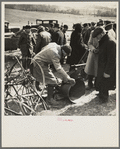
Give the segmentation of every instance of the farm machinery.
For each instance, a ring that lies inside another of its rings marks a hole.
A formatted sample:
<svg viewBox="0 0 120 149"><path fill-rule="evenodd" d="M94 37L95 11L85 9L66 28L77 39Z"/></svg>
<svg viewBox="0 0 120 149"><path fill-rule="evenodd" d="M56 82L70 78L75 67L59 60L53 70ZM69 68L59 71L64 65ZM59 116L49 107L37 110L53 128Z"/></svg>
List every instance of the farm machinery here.
<svg viewBox="0 0 120 149"><path fill-rule="evenodd" d="M6 66L5 73L4 82L4 114L7 115L36 115L44 110L49 110L52 108L46 103L47 89L46 91L47 86L45 84L45 78L43 70L41 66L36 62L35 62L38 66L40 70L42 75L41 76L42 80L40 84L41 91L37 91L35 84L36 79L33 76L30 70L30 68L24 69L22 65L22 59L17 56L13 56L14 58L14 63L9 67ZM70 76L76 80L76 85L72 86L68 83L64 83L62 82L58 84L59 85L54 88L54 94L53 98L56 100L63 101L68 100L72 105L81 99L79 98L85 94L85 85L83 79L83 75L82 71L85 67L85 63L83 64L73 65L71 71L67 70L65 70ZM62 102L59 103L62 105ZM65 65L63 65L64 69ZM55 77L58 79L60 78Z"/></svg>
<svg viewBox="0 0 120 149"><path fill-rule="evenodd" d="M43 81L40 83L41 91L37 91L35 84L36 79L32 76L30 69L24 69L22 65L22 61L21 56L20 54L19 57L17 53L16 56L14 51L10 57L10 52L8 56L12 59L12 63L11 66L6 66L10 63L6 56L5 60L7 60L5 64L5 78L4 83L5 81L4 90L4 114L7 115L35 115L39 112L50 109L45 100L44 96L46 93L45 77L41 66L35 62L38 65L41 72L42 76L41 75ZM73 65L71 71L66 70L66 71L70 76L76 80L76 85L72 86L68 83L64 84L62 83L55 87L54 93L54 97L56 100L61 97L62 98L66 99L66 98L72 103L76 103L76 102L81 96L85 94L85 85L83 81L83 70L85 66L85 62L84 64ZM15 36L10 36L5 39L9 38L9 47L7 47L8 41L6 39L5 43L5 50L9 48L9 50L14 50L17 51L18 53L17 47L12 45L10 49L10 44L12 44L12 39L16 44L20 36L14 37ZM40 24L46 27L51 23L54 21L58 24L57 20L41 20L37 19L36 21L36 25L31 24L31 29L37 28Z"/></svg>

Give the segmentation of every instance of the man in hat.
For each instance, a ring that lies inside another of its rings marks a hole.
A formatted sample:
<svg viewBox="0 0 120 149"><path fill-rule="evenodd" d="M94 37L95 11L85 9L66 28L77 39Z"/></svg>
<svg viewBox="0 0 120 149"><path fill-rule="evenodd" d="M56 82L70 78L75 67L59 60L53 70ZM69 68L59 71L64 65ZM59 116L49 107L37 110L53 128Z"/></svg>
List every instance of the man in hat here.
<svg viewBox="0 0 120 149"><path fill-rule="evenodd" d="M63 45L67 43L66 39L66 35L65 34L68 29L68 25L64 25L62 31L64 35L63 44Z"/></svg>
<svg viewBox="0 0 120 149"><path fill-rule="evenodd" d="M34 40L30 30L30 26L29 25L25 25L27 26L24 26L24 31L22 32L18 42L18 48L20 48L22 55L22 64L24 69L30 68L29 67L30 61L31 60L26 58L31 58L32 53L33 55L33 50Z"/></svg>
<svg viewBox="0 0 120 149"><path fill-rule="evenodd" d="M54 29L54 23L50 23L49 26L49 32L51 35L51 42L53 42Z"/></svg>
<svg viewBox="0 0 120 149"><path fill-rule="evenodd" d="M85 34L89 27L88 23L85 23L81 26L83 26L82 31L82 36L84 39Z"/></svg>
<svg viewBox="0 0 120 149"><path fill-rule="evenodd" d="M75 80L68 75L64 70L61 65L60 61L65 57L71 54L71 47L69 45L65 45L61 46L55 43L55 42L51 42L53 43L50 43L41 50L33 59L34 61L32 62L33 68L33 75L36 79L37 81L41 82L42 80L41 76L41 72L38 66L35 62L37 62L42 68L44 72L45 78L45 82L48 87L48 94L47 101L52 104L59 104L58 102L53 99L53 90L56 85L57 87L57 82L56 78L51 70L49 66L52 64L53 64L56 70L60 75L63 82L68 82L73 85L75 84Z"/></svg>
<svg viewBox="0 0 120 149"><path fill-rule="evenodd" d="M116 43L115 39L110 36L106 33L105 29L101 27L97 27L94 31L92 37L94 38L96 37L99 42L99 46L98 63L98 69L96 83L96 90L99 91L99 97L101 100L101 102L107 102L108 100L109 94L109 90L114 90L116 86Z"/></svg>
<svg viewBox="0 0 120 149"><path fill-rule="evenodd" d="M72 32L70 40L70 45L72 49L71 57L70 55L67 60L67 64L70 64L70 69L72 68L71 65L77 64L81 61L84 61L83 58L86 51L88 47L86 47L88 46L84 44L82 36L82 27L81 23L77 23L75 26L75 30Z"/></svg>
<svg viewBox="0 0 120 149"><path fill-rule="evenodd" d="M35 51L36 54L41 51L41 49L49 43L51 42L51 34L49 32L45 31L45 27L41 26L39 26L38 29L37 33L37 37Z"/></svg>
<svg viewBox="0 0 120 149"><path fill-rule="evenodd" d="M55 42L59 45L63 45L64 37L64 35L62 31L61 31L58 23L57 22L54 26L54 31L53 38L53 42Z"/></svg>
<svg viewBox="0 0 120 149"><path fill-rule="evenodd" d="M96 23L95 22L91 22L91 26L87 29L84 35L84 36L83 40L86 45L88 45L88 41L90 36L91 31L95 29L95 25Z"/></svg>

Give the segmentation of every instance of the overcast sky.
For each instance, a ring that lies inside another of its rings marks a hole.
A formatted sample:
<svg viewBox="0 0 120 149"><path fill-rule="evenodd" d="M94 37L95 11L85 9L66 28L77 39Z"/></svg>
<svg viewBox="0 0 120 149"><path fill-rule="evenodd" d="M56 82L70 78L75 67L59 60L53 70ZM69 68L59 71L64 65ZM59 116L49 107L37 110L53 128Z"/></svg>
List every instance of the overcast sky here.
<svg viewBox="0 0 120 149"><path fill-rule="evenodd" d="M105 6L112 8L117 8L118 6L118 2L114 1L105 1L107 2L99 1L94 2L88 1L87 3L86 1L84 2L79 1L81 2L78 1L74 2L75 1L71 2L65 2L67 1L59 2L39 2L41 1L37 2L21 2L17 1L19 2L6 2L4 3L11 4L39 4L37 5L41 4L52 5L56 5L62 7L78 8L84 7L88 7L89 8L95 5L96 7L96 5L100 6L104 6L107 7Z"/></svg>
<svg viewBox="0 0 120 149"><path fill-rule="evenodd" d="M39 3L50 5L55 5L68 7L77 8L81 7L90 6L90 4L92 8L92 5L104 6L113 7L113 8L117 7L118 2L112 2L114 1L110 2L102 2L98 1L100 2L41 2Z"/></svg>

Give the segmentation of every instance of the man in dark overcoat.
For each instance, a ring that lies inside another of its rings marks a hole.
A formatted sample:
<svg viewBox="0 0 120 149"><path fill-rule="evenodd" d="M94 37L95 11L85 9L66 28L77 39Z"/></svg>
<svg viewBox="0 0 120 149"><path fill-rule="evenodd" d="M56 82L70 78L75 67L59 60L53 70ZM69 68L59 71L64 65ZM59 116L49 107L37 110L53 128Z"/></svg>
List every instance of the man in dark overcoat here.
<svg viewBox="0 0 120 149"><path fill-rule="evenodd" d="M84 44L82 34L82 27L80 23L77 23L75 26L75 30L72 32L70 40L70 45L72 48L72 52L70 57L68 57L67 62L67 63L71 65L78 64L81 59L86 51L87 47L88 46Z"/></svg>
<svg viewBox="0 0 120 149"><path fill-rule="evenodd" d="M49 32L51 35L51 42L53 42L54 29L54 23L50 23L49 26Z"/></svg>
<svg viewBox="0 0 120 149"><path fill-rule="evenodd" d="M54 42L58 44L59 45L63 45L64 43L63 44L64 39L64 35L62 31L61 32L59 24L55 23L57 24L54 24L54 31L53 38L52 42Z"/></svg>
<svg viewBox="0 0 120 149"><path fill-rule="evenodd" d="M62 32L63 32L64 37L63 41L63 45L67 43L66 36L66 31L68 30L68 26L66 25L64 25L63 28Z"/></svg>
<svg viewBox="0 0 120 149"><path fill-rule="evenodd" d="M99 47L98 64L98 68L96 84L96 90L99 91L99 95L100 101L105 102L109 101L108 100L109 94L109 90L114 90L116 86L116 43L115 39L111 36L108 35L104 28L100 27L98 27L94 30L93 34L93 38L95 38L96 37L99 42Z"/></svg>
<svg viewBox="0 0 120 149"><path fill-rule="evenodd" d="M31 58L31 57L33 53L33 48L34 40L30 30L30 26L29 25L25 25L27 26L24 26L24 29L21 34L18 42L18 47L21 51L22 55L22 64L24 69L30 68L29 67L30 61L31 60L26 58Z"/></svg>

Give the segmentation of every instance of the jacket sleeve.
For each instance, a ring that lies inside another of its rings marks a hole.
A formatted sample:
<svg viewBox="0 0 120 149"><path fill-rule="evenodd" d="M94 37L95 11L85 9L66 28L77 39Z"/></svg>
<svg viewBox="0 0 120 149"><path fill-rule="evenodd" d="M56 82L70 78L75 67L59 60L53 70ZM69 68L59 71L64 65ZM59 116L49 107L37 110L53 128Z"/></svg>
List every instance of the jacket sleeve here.
<svg viewBox="0 0 120 149"><path fill-rule="evenodd" d="M35 53L38 54L36 53L40 52L41 48L40 50L41 40L42 40L40 34L38 34L36 42Z"/></svg>
<svg viewBox="0 0 120 149"><path fill-rule="evenodd" d="M104 73L105 72L107 74L111 75L115 69L114 69L116 66L116 45L115 41L111 41L108 43L107 52L107 61L105 69Z"/></svg>

